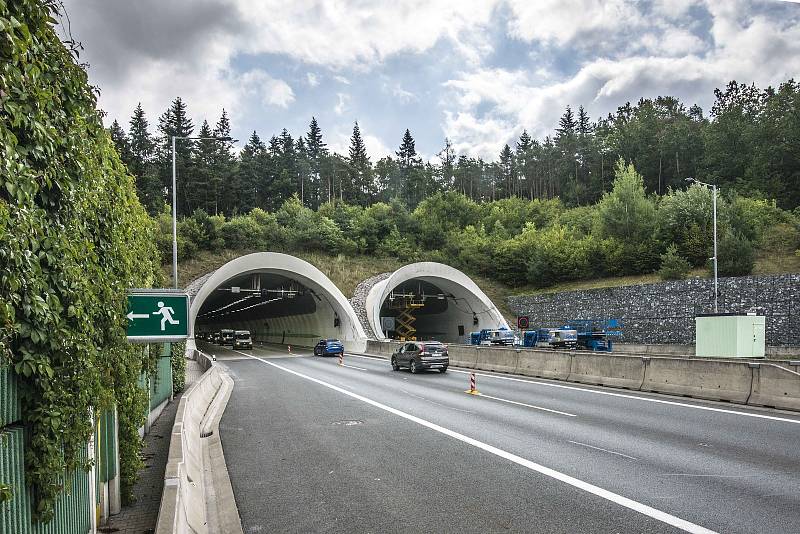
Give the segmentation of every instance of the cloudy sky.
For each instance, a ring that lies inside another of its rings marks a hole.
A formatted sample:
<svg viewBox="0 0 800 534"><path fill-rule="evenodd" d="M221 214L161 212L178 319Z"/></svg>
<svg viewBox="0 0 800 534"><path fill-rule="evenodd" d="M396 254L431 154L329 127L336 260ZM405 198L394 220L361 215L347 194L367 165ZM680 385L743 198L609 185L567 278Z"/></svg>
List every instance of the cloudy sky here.
<svg viewBox="0 0 800 534"><path fill-rule="evenodd" d="M88 62L90 81L101 89L100 106L126 127L133 108L141 101L153 127L174 96L185 98L197 127L206 118L213 126L223 106L231 116L235 137L244 141L254 129L264 140L285 127L294 135L305 134L312 115L317 117L329 147L345 153L354 121L358 121L373 161L396 150L406 127L410 129L423 156L434 159L448 137L458 152L495 159L504 143L511 143L525 129L540 139L551 133L566 105L584 105L594 119L642 96L674 95L709 110L715 89L732 79L765 86L800 76L800 3L771 0L449 0L293 0L65 0L72 36L85 46L80 60Z"/></svg>

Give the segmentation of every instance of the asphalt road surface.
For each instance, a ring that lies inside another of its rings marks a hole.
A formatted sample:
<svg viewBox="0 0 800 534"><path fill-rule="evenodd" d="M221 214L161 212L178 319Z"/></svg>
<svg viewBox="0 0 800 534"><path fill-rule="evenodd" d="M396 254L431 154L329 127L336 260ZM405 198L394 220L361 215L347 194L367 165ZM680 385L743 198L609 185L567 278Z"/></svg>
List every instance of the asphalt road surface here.
<svg viewBox="0 0 800 534"><path fill-rule="evenodd" d="M200 345L230 370L236 384L219 429L244 532L442 533L449 532L634 533L654 532L800 533L800 416L785 412L482 372L477 374L478 395L468 395L468 373L452 368L446 373L393 371L385 360L347 354L344 367L334 358L312 357L309 350L288 354L285 348L262 347L238 352L211 345Z"/></svg>

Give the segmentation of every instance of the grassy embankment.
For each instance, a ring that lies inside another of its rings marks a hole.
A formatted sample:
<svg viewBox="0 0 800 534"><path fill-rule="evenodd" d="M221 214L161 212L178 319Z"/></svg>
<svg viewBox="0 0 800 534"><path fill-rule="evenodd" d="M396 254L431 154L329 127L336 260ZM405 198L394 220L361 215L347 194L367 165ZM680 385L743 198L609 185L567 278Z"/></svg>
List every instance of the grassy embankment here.
<svg viewBox="0 0 800 534"><path fill-rule="evenodd" d="M351 297L357 285L365 279L378 274L395 270L404 264L395 258L383 258L368 256L332 256L320 253L293 253L315 266L333 281L346 297ZM514 316L506 302L507 297L513 295L524 295L656 283L660 281L658 274L650 274L569 282L544 288L520 287L513 288L481 276L471 275L474 280L496 305L509 321L514 321ZM200 251L195 259L180 262L178 268L178 277L183 285L221 266L227 262L251 251L226 250L218 253ZM792 254L762 253L757 257L753 273L762 275L795 272L800 272L800 257ZM705 269L695 269L689 273L689 277L708 278L711 274ZM171 266L166 264L163 268L167 280L171 275Z"/></svg>

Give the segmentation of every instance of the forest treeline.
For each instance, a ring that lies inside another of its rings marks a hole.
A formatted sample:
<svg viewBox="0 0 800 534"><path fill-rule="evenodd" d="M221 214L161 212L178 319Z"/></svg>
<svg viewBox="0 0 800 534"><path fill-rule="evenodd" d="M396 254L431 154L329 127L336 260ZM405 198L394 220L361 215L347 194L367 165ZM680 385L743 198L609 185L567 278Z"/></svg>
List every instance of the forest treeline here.
<svg viewBox="0 0 800 534"><path fill-rule="evenodd" d="M373 160L367 152L358 123L354 125L348 154L333 153L326 145L321 127L313 117L305 134L295 137L285 129L265 141L254 131L238 155L229 140L177 141L178 213L185 217L199 208L210 214L239 215L256 207L273 212L294 194L311 210L334 200L361 206L397 199L412 211L422 200L439 192L456 191L479 203L514 197L543 200L560 198L566 207L593 205L610 189L617 159L632 163L643 177L646 192L662 195L685 184L685 178L692 177L753 198L774 199L783 209L793 209L800 204L800 85L791 79L776 88L761 89L732 81L722 90L715 90L715 100L708 116L696 105L688 107L677 98L667 96L627 103L603 119L591 120L582 105L576 112L567 106L552 136L535 140L525 130L514 144L501 147L495 162L455 153L448 139L434 161L423 162L417 152L411 131L406 130L394 155ZM171 136L229 137L232 125L224 109L213 127L206 121L196 130L183 100L177 97L158 120L154 134L141 104L134 110L127 133L116 120L110 130L123 160L136 178L139 197L152 215L158 213L171 186Z"/></svg>
<svg viewBox="0 0 800 534"><path fill-rule="evenodd" d="M392 256L407 262L421 260L441 261L513 285L545 286L569 280L648 273L659 270L663 278L682 278L692 268L708 266L713 246L711 189L686 182L687 177L719 185L719 274L738 275L751 273L757 253L792 254L800 244L800 111L800 86L791 79L773 90L732 82L717 92L709 118L696 105L689 108L673 97L661 97L623 106L606 118L591 122L581 106L576 115L567 107L554 136L537 141L524 132L513 148L505 145L494 163L454 153L448 141L436 162L422 163L409 130L405 131L395 156L371 161L356 122L347 156L328 151L319 125L313 117L307 134L296 139L285 129L264 144L255 131L238 155L227 140L179 140L177 145L179 237L179 255L186 260L202 250L261 249ZM178 97L158 121L158 135L152 137L142 106L136 108L126 134L116 121L110 130L122 158L136 179L140 199L157 221L164 261L171 260L171 228L169 208L165 202L171 181L171 135L227 138L232 130L225 111L212 128L207 121L195 132L184 102Z"/></svg>
<svg viewBox="0 0 800 534"><path fill-rule="evenodd" d="M526 200L516 196L480 203L457 191L437 192L410 211L402 201L376 202L366 207L337 200L322 204L316 211L304 205L296 194L272 212L257 208L238 216L211 215L200 208L178 223L179 258L192 259L202 250L238 250L319 251L331 254L359 254L399 258L402 262L438 261L515 286L527 285L542 287L568 280L647 273L659 270L665 280L684 277L692 267L708 267L713 244L712 191L701 184L669 191L661 197L646 192L643 178L632 165L619 160L610 172L613 177L611 189L594 205L569 207L558 198ZM757 251L785 255L793 254L800 245L800 214L779 208L774 201L750 198L729 191L718 198L719 270L721 276L750 274ZM171 214L167 208L157 217L159 244L165 264L171 260Z"/></svg>

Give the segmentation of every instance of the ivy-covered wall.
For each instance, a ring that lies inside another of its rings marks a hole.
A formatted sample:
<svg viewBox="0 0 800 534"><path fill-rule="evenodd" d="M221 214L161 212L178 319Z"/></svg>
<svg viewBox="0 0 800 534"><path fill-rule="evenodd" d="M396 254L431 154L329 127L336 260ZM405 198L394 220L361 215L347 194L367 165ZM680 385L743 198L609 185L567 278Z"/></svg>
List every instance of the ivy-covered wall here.
<svg viewBox="0 0 800 534"><path fill-rule="evenodd" d="M120 442L123 491L135 478L140 443L136 430L141 424L147 395L135 385L141 370L152 367L141 346L128 345L125 338L126 289L160 284L152 224L137 199L133 181L122 164L96 110L96 96L73 51L62 43L54 30L57 2L41 0L0 0L0 360L0 364L10 364L18 379L26 438L26 480L33 486L35 516L44 522L51 516L54 499L64 489L61 474L82 464L78 451L84 449L91 432L90 408L101 409L117 404L120 418Z"/></svg>

